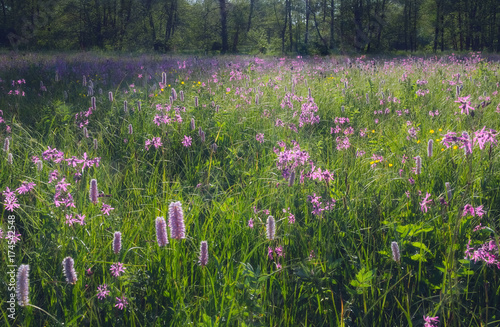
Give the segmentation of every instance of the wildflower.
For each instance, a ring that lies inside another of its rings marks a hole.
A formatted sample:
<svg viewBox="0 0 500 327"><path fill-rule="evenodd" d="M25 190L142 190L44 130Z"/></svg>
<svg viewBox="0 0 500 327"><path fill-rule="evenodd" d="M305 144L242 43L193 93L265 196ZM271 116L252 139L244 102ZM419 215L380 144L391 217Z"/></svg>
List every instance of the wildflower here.
<svg viewBox="0 0 500 327"><path fill-rule="evenodd" d="M112 206L106 204L102 204L102 206L101 211L103 215L109 215L110 211L115 209L111 207Z"/></svg>
<svg viewBox="0 0 500 327"><path fill-rule="evenodd" d="M207 241L202 241L200 244L200 251L199 264L202 266L206 266L208 262L208 245Z"/></svg>
<svg viewBox="0 0 500 327"><path fill-rule="evenodd" d="M11 165L13 164L13 157L12 153L8 153L7 160L8 164Z"/></svg>
<svg viewBox="0 0 500 327"><path fill-rule="evenodd" d="M284 247L280 246L275 248L275 252L278 257L282 257L283 255L283 248Z"/></svg>
<svg viewBox="0 0 500 327"><path fill-rule="evenodd" d="M113 93L111 91L108 93L108 97L110 102L113 102Z"/></svg>
<svg viewBox="0 0 500 327"><path fill-rule="evenodd" d="M125 297L123 296L120 298L116 297L116 302L115 307L117 307L121 310L123 310L128 304L128 303Z"/></svg>
<svg viewBox="0 0 500 327"><path fill-rule="evenodd" d="M93 204L97 204L98 200L98 194L97 181L96 179L92 179L90 182L90 190L89 197L90 195L90 200Z"/></svg>
<svg viewBox="0 0 500 327"><path fill-rule="evenodd" d="M268 247L268 256L269 260L273 260L273 249L270 247Z"/></svg>
<svg viewBox="0 0 500 327"><path fill-rule="evenodd" d="M110 269L112 276L117 277L119 277L126 269L123 265L122 263L118 262L119 263L112 264Z"/></svg>
<svg viewBox="0 0 500 327"><path fill-rule="evenodd" d="M121 232L118 231L114 233L113 246L113 250L115 254L118 254L120 251L122 246L121 241Z"/></svg>
<svg viewBox="0 0 500 327"><path fill-rule="evenodd" d="M128 132L129 134L133 134L133 126L134 125L130 124L128 126Z"/></svg>
<svg viewBox="0 0 500 327"><path fill-rule="evenodd" d="M21 306L25 306L29 304L29 265L24 264L19 266L17 274L16 290L18 303Z"/></svg>
<svg viewBox="0 0 500 327"><path fill-rule="evenodd" d="M169 226L170 230L171 238L176 239L185 239L185 228L183 212L181 202L172 202L169 206Z"/></svg>
<svg viewBox="0 0 500 327"><path fill-rule="evenodd" d="M391 245L393 260L397 262L398 264L400 261L400 252L399 247L397 242L392 242Z"/></svg>
<svg viewBox="0 0 500 327"><path fill-rule="evenodd" d="M22 194L27 193L33 189L36 184L31 182L22 182L22 185L16 190L18 194Z"/></svg>
<svg viewBox="0 0 500 327"><path fill-rule="evenodd" d="M15 192L11 191L10 190L7 186L6 189L3 193L4 199L5 197L4 208L7 210L13 212L14 210L15 209L20 207L20 204L17 203L18 199L16 197Z"/></svg>
<svg viewBox="0 0 500 327"><path fill-rule="evenodd" d="M434 317L427 316L423 316L425 322L424 327L437 327L439 322L439 318L438 316Z"/></svg>
<svg viewBox="0 0 500 327"><path fill-rule="evenodd" d="M65 257L62 263L63 267L63 272L66 278L66 281L71 284L76 284L77 280L77 276L74 267L74 260L70 257Z"/></svg>
<svg viewBox="0 0 500 327"><path fill-rule="evenodd" d="M267 239L269 240L273 240L275 237L275 221L274 217L270 215L267 219L266 229Z"/></svg>
<svg viewBox="0 0 500 327"><path fill-rule="evenodd" d="M253 229L254 227L254 223L253 219L250 219L248 222L248 227Z"/></svg>
<svg viewBox="0 0 500 327"><path fill-rule="evenodd" d="M259 143L263 143L264 141L264 135L263 133L259 133L256 135L256 139Z"/></svg>
<svg viewBox="0 0 500 327"><path fill-rule="evenodd" d="M422 157L418 156L414 158L416 162L416 167L415 174L419 175L420 173L421 175L421 158Z"/></svg>
<svg viewBox="0 0 500 327"><path fill-rule="evenodd" d="M97 298L100 300L102 300L109 295L110 291L107 289L107 285L105 284L103 284L98 286L98 291Z"/></svg>
<svg viewBox="0 0 500 327"><path fill-rule="evenodd" d="M182 144L186 147L190 147L192 143L192 137L184 135L184 140L183 138Z"/></svg>
<svg viewBox="0 0 500 327"><path fill-rule="evenodd" d="M458 97L457 101L454 102L462 104L458 107L461 109L461 114L464 114L469 115L469 109L471 110L475 110L475 108L469 105L471 104L470 99L471 95L469 95L465 97Z"/></svg>
<svg viewBox="0 0 500 327"><path fill-rule="evenodd" d="M195 130L195 121L193 117L191 120L190 126L191 124L191 130Z"/></svg>
<svg viewBox="0 0 500 327"><path fill-rule="evenodd" d="M9 152L10 144L10 139L8 138L7 137L4 141L4 146L3 148L4 152Z"/></svg>
<svg viewBox="0 0 500 327"><path fill-rule="evenodd" d="M163 246L167 245L169 243L167 235L166 227L166 223L164 217L157 217L156 220L156 230L157 242L160 247Z"/></svg>
<svg viewBox="0 0 500 327"><path fill-rule="evenodd" d="M7 236L4 238L8 240L9 245L13 245L17 243L20 239L21 234L18 233L13 231L8 231Z"/></svg>
<svg viewBox="0 0 500 327"><path fill-rule="evenodd" d="M428 157L432 157L433 153L433 139L429 139L428 144L427 150L428 156Z"/></svg>
<svg viewBox="0 0 500 327"><path fill-rule="evenodd" d="M426 195L420 204L421 208L421 211L426 213L428 210L427 204L428 205L429 205L433 202L432 199L430 201L429 198L431 195L431 194L426 192Z"/></svg>

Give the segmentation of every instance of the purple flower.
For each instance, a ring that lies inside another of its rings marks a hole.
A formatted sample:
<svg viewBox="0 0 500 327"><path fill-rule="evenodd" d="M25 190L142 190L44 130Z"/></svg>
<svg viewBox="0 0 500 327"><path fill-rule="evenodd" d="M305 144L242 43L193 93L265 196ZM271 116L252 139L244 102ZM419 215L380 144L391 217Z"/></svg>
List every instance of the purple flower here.
<svg viewBox="0 0 500 327"><path fill-rule="evenodd" d="M166 227L166 223L164 217L157 217L156 220L156 232L157 242L160 247L167 245L169 243L167 235Z"/></svg>
<svg viewBox="0 0 500 327"><path fill-rule="evenodd" d="M3 195L5 198L4 206L6 210L11 211L11 213L15 209L21 207L19 206L21 205L16 202L18 201L16 197L15 192L11 191L10 190L7 186L6 189L3 193Z"/></svg>
<svg viewBox="0 0 500 327"><path fill-rule="evenodd" d="M123 265L123 264L119 262L114 264L112 264L110 269L112 276L117 277L119 277L126 269Z"/></svg>
<svg viewBox="0 0 500 327"><path fill-rule="evenodd" d="M97 181L96 179L92 179L90 182L90 194L89 194L91 202L95 204L98 202L98 194Z"/></svg>
<svg viewBox="0 0 500 327"><path fill-rule="evenodd" d="M270 247L268 247L268 256L269 260L273 260L273 249Z"/></svg>
<svg viewBox="0 0 500 327"><path fill-rule="evenodd" d="M200 249L199 264L202 266L206 266L208 263L208 245L207 241L202 241L200 244Z"/></svg>
<svg viewBox="0 0 500 327"><path fill-rule="evenodd" d="M248 227L253 229L254 227L254 223L253 219L250 219L248 222Z"/></svg>
<svg viewBox="0 0 500 327"><path fill-rule="evenodd" d="M192 143L192 137L184 135L184 140L183 138L182 144L186 147L190 147Z"/></svg>
<svg viewBox="0 0 500 327"><path fill-rule="evenodd" d="M172 239L184 239L186 238L185 234L185 230L184 217L181 202L178 201L170 203L169 208L169 222L170 234Z"/></svg>
<svg viewBox="0 0 500 327"><path fill-rule="evenodd" d="M22 185L16 190L18 194L22 194L27 193L33 189L36 184L31 182L22 182Z"/></svg>
<svg viewBox="0 0 500 327"><path fill-rule="evenodd" d="M115 307L117 307L121 310L123 310L128 304L128 303L125 297L123 296L120 298L116 297L116 302Z"/></svg>
<svg viewBox="0 0 500 327"><path fill-rule="evenodd" d="M122 246L121 241L121 232L118 231L114 233L113 246L113 251L116 255L117 254L120 252Z"/></svg>
<svg viewBox="0 0 500 327"><path fill-rule="evenodd" d="M107 215L109 215L110 211L115 209L111 207L112 206L106 204L102 204L102 206L101 210L102 214Z"/></svg>
<svg viewBox="0 0 500 327"><path fill-rule="evenodd" d="M25 306L29 304L29 265L24 264L19 266L17 274L16 290L18 303L21 306Z"/></svg>
<svg viewBox="0 0 500 327"><path fill-rule="evenodd" d="M475 110L475 108L469 105L471 104L470 99L471 95L469 95L465 97L458 97L457 101L454 102L456 103L460 103L459 109L460 108L461 109L461 113L464 114L469 115L469 109L471 110Z"/></svg>
<svg viewBox="0 0 500 327"><path fill-rule="evenodd" d="M110 291L107 289L107 285L105 284L103 284L98 286L98 291L97 298L100 300L102 300L109 295Z"/></svg>
<svg viewBox="0 0 500 327"><path fill-rule="evenodd" d="M263 143L264 141L264 135L263 133L259 133L256 135L256 139L259 143Z"/></svg>
<svg viewBox="0 0 500 327"><path fill-rule="evenodd" d="M77 280L77 276L74 267L74 261L71 257L68 257L64 258L62 263L63 267L63 272L65 276L68 283L72 284L76 284Z"/></svg>

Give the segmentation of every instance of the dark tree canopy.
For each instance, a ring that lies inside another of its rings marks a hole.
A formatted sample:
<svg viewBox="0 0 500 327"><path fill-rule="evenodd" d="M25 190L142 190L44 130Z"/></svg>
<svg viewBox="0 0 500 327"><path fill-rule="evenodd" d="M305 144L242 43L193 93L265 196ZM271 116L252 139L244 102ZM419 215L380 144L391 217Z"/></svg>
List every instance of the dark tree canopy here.
<svg viewBox="0 0 500 327"><path fill-rule="evenodd" d="M205 53L254 53L323 54L343 52L368 53L394 51L500 51L500 1L496 0L0 0L0 47L22 49L88 50L93 49L139 51L157 50L161 52L176 51Z"/></svg>

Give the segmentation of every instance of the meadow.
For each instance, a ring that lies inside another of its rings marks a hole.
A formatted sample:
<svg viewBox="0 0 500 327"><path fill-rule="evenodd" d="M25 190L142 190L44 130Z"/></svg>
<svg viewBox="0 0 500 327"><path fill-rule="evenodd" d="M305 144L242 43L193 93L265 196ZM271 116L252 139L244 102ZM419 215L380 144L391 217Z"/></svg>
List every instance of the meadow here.
<svg viewBox="0 0 500 327"><path fill-rule="evenodd" d="M312 57L262 58L246 56L194 57L143 55L0 53L0 126L1 258L1 326L479 326L500 326L500 285L499 272L500 160L497 135L500 123L500 64L477 53L457 56L384 58Z"/></svg>

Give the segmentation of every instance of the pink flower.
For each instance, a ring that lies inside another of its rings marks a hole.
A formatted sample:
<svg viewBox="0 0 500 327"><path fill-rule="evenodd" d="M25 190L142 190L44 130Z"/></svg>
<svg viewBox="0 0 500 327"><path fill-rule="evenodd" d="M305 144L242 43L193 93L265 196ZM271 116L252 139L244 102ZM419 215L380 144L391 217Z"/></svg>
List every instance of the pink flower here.
<svg viewBox="0 0 500 327"><path fill-rule="evenodd" d="M426 192L426 195L420 204L421 208L421 211L427 213L428 209L427 205L430 205L433 201L431 198L429 201L429 196L430 198L431 194Z"/></svg>
<svg viewBox="0 0 500 327"><path fill-rule="evenodd" d="M434 317L427 316L423 316L423 318L425 322L424 327L437 327L439 323L439 318L438 316Z"/></svg>
<svg viewBox="0 0 500 327"><path fill-rule="evenodd" d="M123 310L128 304L125 297L123 296L120 298L116 297L116 302L115 307L117 307L121 310Z"/></svg>
<svg viewBox="0 0 500 327"><path fill-rule="evenodd" d="M192 137L184 135L184 140L183 138L182 144L186 147L190 147L192 143Z"/></svg>
<svg viewBox="0 0 500 327"><path fill-rule="evenodd" d="M105 204L103 204L101 210L101 212L105 215L109 215L110 211L115 209L113 208L109 205Z"/></svg>
<svg viewBox="0 0 500 327"><path fill-rule="evenodd" d="M256 135L256 139L259 143L263 143L264 141L264 135L263 133L259 133Z"/></svg>
<svg viewBox="0 0 500 327"><path fill-rule="evenodd" d="M98 291L97 298L100 300L102 300L109 295L110 291L107 289L107 285L105 284L103 284L98 286Z"/></svg>
<svg viewBox="0 0 500 327"><path fill-rule="evenodd" d="M114 277L119 277L126 269L123 265L123 264L119 262L114 264L112 264L110 269L111 273Z"/></svg>

